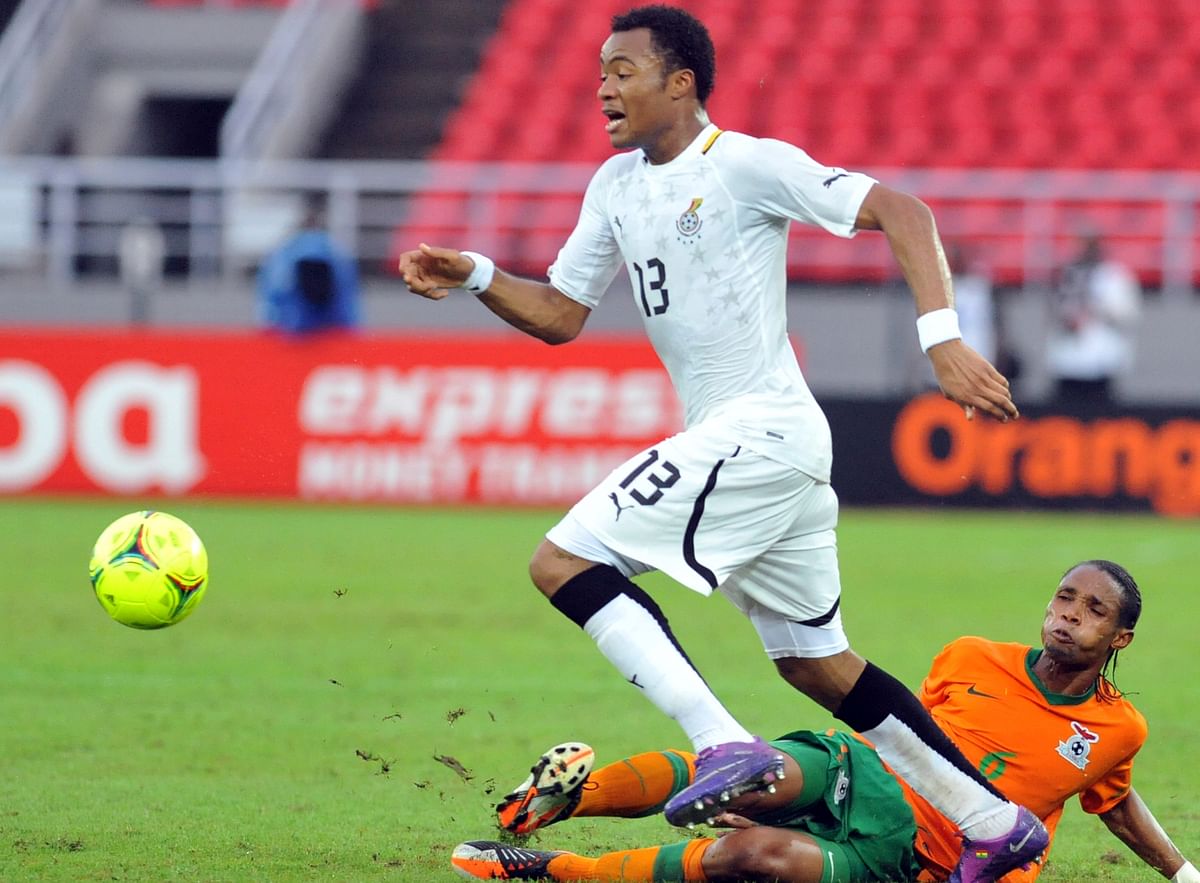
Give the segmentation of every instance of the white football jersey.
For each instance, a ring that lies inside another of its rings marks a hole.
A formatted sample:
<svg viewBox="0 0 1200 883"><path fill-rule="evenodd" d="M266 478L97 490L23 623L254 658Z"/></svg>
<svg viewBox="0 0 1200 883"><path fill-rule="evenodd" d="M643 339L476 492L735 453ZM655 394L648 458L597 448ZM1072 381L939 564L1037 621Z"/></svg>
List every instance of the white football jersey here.
<svg viewBox="0 0 1200 883"><path fill-rule="evenodd" d="M594 309L624 260L645 328L682 401L688 427L713 418L731 423L750 448L828 482L832 457L829 427L804 380L786 332L786 252L789 223L794 220L817 225L839 236L853 237L858 210L875 180L867 176L817 164L801 149L778 140L760 139L708 125L680 155L666 164L652 165L641 150L616 155L601 166L588 186L578 223L549 270L550 284L572 299Z"/></svg>

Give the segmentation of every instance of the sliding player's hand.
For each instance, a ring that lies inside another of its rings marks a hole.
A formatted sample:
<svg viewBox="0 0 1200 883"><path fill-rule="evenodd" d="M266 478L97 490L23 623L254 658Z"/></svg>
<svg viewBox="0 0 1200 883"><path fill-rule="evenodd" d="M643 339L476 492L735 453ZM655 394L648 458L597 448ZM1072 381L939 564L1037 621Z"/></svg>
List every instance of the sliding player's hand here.
<svg viewBox="0 0 1200 883"><path fill-rule="evenodd" d="M422 242L418 249L403 253L399 260L399 269L405 283L411 292L434 300L446 297L452 289L458 287L467 279L474 268L474 261L457 250L430 246Z"/></svg>
<svg viewBox="0 0 1200 883"><path fill-rule="evenodd" d="M1017 418L1020 414L1011 397L1008 381L989 362L959 339L955 339L930 347L928 354L938 383L945 397L962 406L968 419L973 419L976 409L1004 422Z"/></svg>

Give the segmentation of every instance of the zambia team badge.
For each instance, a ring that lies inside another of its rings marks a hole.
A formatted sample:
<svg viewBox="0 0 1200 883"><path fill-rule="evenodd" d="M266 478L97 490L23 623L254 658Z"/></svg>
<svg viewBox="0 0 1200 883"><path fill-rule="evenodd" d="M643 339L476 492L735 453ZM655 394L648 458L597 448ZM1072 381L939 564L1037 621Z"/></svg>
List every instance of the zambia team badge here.
<svg viewBox="0 0 1200 883"><path fill-rule="evenodd" d="M839 767L835 782L833 798L835 805L839 804L844 801L848 794L850 789L850 779L845 770Z"/></svg>
<svg viewBox="0 0 1200 883"><path fill-rule="evenodd" d="M702 221L697 212L703 201L703 198L693 198L688 209L683 212L678 218L676 223L678 231L685 236L691 236L697 233L700 229L702 225Z"/></svg>
<svg viewBox="0 0 1200 883"><path fill-rule="evenodd" d="M1085 769L1089 761L1091 745L1099 741L1100 737L1078 722L1072 721L1071 726L1074 733L1068 739L1058 744L1058 753L1063 757L1081 770Z"/></svg>

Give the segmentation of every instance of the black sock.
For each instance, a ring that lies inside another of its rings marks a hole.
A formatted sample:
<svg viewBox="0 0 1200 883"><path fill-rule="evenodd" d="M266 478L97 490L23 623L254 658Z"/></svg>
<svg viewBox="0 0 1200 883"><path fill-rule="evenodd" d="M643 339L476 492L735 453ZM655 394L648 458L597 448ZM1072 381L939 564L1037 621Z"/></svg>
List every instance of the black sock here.
<svg viewBox="0 0 1200 883"><path fill-rule="evenodd" d="M611 565L600 564L578 574L563 584L549 600L552 605L581 628L599 610L625 591L626 587L637 587Z"/></svg>
<svg viewBox="0 0 1200 883"><path fill-rule="evenodd" d="M695 666L674 635L665 615L655 601L643 590L610 565L600 564L578 574L563 584L550 599L552 605L582 629L592 616L620 595L624 594L640 605L655 619L675 648L695 671Z"/></svg>
<svg viewBox="0 0 1200 883"><path fill-rule="evenodd" d="M965 757L957 746L946 736L914 694L892 675L868 662L865 670L835 712L836 717L858 732L868 736L890 716L899 721L930 749L998 798L1006 799ZM909 782L916 788L917 783Z"/></svg>

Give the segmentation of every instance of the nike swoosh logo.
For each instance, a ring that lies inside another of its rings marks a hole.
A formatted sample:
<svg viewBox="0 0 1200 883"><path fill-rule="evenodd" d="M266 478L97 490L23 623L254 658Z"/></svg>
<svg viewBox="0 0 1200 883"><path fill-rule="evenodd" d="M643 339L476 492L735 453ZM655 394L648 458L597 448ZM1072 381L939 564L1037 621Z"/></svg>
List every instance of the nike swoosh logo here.
<svg viewBox="0 0 1200 883"><path fill-rule="evenodd" d="M1031 828L1022 839L1016 844L1009 844L1008 848L1011 853L1017 853L1021 851L1030 838L1035 832L1036 828Z"/></svg>
<svg viewBox="0 0 1200 883"><path fill-rule="evenodd" d="M978 690L975 684L973 684L966 690L967 694L995 700L999 698L999 697Z"/></svg>

